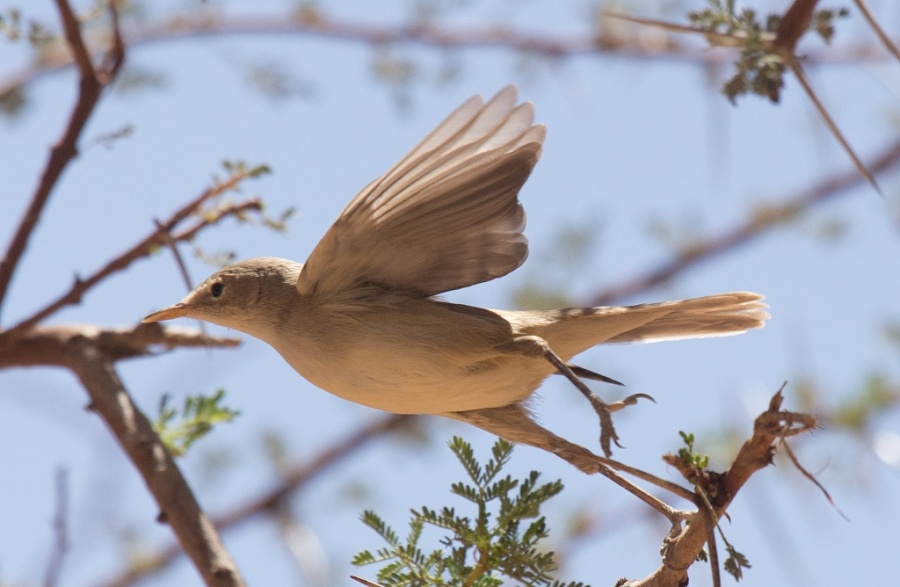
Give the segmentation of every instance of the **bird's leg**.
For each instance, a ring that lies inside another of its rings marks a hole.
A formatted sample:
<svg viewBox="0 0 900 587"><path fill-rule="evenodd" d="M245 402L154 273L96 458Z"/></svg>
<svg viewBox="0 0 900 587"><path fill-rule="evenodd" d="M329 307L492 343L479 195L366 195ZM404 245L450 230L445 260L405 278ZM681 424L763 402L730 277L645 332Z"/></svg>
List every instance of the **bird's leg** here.
<svg viewBox="0 0 900 587"><path fill-rule="evenodd" d="M613 442L620 447L611 415L613 411L617 411L628 405L634 404L644 394L637 394L611 405L606 403L593 393L579 377L576 370L584 375L588 373L590 378L597 378L610 379L580 367L573 368L554 352L546 341L537 336L525 335L512 340L506 351L533 357L542 357L553 365L557 372L569 379L582 394L588 399L599 418L601 430L600 439L601 448L608 458L611 454L611 446Z"/></svg>
<svg viewBox="0 0 900 587"><path fill-rule="evenodd" d="M695 502L696 496L688 490L676 484L612 460L599 456L576 444L570 442L558 436L536 423L520 403L501 407L442 414L447 417L465 422L516 443L529 445L549 452L565 460L587 474L601 474L641 500L664 516L674 524L678 524L685 518L686 512L675 509L630 481L615 472L613 468L621 470L669 491L690 502Z"/></svg>
<svg viewBox="0 0 900 587"><path fill-rule="evenodd" d="M543 356L563 375L570 380L581 393L588 399L599 418L601 431L600 438L600 444L605 456L609 457L612 453L611 448L612 442L622 449L622 445L618 441L618 436L612 421L610 406L590 390L587 386L563 360L544 342Z"/></svg>
<svg viewBox="0 0 900 587"><path fill-rule="evenodd" d="M621 386L626 385L609 377L579 366L568 364L573 373L580 378L604 382ZM608 404L606 404L611 412L616 412L628 406L636 404L639 399L647 399L655 403L654 398L648 394L640 393L635 393L619 401ZM557 374L563 374L557 371ZM591 401L593 406L593 399Z"/></svg>

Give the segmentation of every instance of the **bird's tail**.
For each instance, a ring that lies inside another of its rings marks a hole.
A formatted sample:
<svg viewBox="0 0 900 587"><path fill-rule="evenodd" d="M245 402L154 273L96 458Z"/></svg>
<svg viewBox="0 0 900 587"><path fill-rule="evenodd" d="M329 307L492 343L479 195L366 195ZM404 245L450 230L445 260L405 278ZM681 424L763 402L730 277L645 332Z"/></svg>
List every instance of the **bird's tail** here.
<svg viewBox="0 0 900 587"><path fill-rule="evenodd" d="M629 306L585 308L572 308L550 311L547 322L534 332L545 339L559 355L570 357L597 344L617 342L641 342L735 335L762 326L769 317L762 295L749 292L732 292L676 301Z"/></svg>

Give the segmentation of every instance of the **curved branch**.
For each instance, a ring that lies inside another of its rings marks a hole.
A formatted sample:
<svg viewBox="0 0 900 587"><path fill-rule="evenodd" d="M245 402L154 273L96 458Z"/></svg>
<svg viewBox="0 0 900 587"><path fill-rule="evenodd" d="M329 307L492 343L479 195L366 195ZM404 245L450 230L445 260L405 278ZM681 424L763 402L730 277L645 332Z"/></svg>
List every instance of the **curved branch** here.
<svg viewBox="0 0 900 587"><path fill-rule="evenodd" d="M0 263L0 311L10 286L12 278L52 192L69 163L78 155L77 142L89 119L96 108L101 96L103 88L114 80L124 61L124 49L113 4L110 1L110 13L115 40L108 51L109 58L104 60L105 67L94 69L80 29L80 24L66 0L56 0L68 44L80 72L79 93L63 135L52 148L30 203L14 234Z"/></svg>

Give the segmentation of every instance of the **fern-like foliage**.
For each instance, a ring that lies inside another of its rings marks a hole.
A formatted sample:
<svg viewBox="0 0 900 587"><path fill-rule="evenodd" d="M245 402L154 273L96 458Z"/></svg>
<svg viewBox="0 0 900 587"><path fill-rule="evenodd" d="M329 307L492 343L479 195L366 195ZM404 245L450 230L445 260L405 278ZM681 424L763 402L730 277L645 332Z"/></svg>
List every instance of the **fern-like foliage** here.
<svg viewBox="0 0 900 587"><path fill-rule="evenodd" d="M512 582L526 586L586 587L582 582L560 583L550 575L557 567L553 553L541 551L538 543L550 534L545 518L540 515L540 506L563 490L560 480L538 485L539 473L534 471L521 481L500 473L511 457L513 445L499 438L492 448L492 457L483 465L476 459L471 444L455 436L448 445L465 470L468 480L451 484L451 492L472 504L471 511L459 512L453 507L412 509L408 535L403 539L374 512L366 511L362 516L363 523L375 531L388 545L374 552L364 551L355 556L352 563L357 566L383 564L377 573L378 583L386 587L427 587L436 586L497 587ZM446 532L436 549L428 550L419 544L425 527L433 527Z"/></svg>
<svg viewBox="0 0 900 587"><path fill-rule="evenodd" d="M210 432L216 424L231 421L238 416L239 412L222 405L225 390L218 390L213 396L198 395L186 397L181 412L169 405L170 398L167 394L162 396L157 418L152 424L163 443L173 456L183 456L192 444Z"/></svg>

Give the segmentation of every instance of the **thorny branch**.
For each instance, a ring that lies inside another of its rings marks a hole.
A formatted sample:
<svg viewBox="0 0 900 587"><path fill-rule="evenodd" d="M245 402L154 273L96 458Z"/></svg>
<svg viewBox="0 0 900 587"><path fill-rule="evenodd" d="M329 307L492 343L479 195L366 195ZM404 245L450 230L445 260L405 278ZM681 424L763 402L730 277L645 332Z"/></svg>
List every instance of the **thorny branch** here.
<svg viewBox="0 0 900 587"><path fill-rule="evenodd" d="M703 35L712 46L748 49L752 46L767 56L767 62L777 61L783 67L787 67L794 75L826 126L853 162L857 170L878 193L883 194L870 169L866 167L815 92L804 70L801 58L796 55L797 43L810 27L818 0L794 0L778 21L774 31L760 31L749 33L743 30L726 33L710 30L705 26L690 26L621 14L609 14L613 17L643 25L676 32ZM862 2L857 1L858 6L882 43L893 56L898 57L897 48L887 37ZM777 102L777 92L768 97ZM779 75L779 88L781 83Z"/></svg>
<svg viewBox="0 0 900 587"><path fill-rule="evenodd" d="M662 564L654 573L642 580L624 583L622 587L664 587L686 584L689 569L712 534L713 525L723 516L740 489L744 486L753 474L771 464L776 450L776 443L792 436L807 432L816 426L815 417L781 410L784 397L780 389L772 398L768 410L756 419L752 436L742 446L729 469L724 474L705 474L697 478L694 471L680 466L680 459L671 454L666 457L667 464L678 467L709 499L713 510L706 515L701 511L696 512L685 527L672 534L664 543Z"/></svg>

